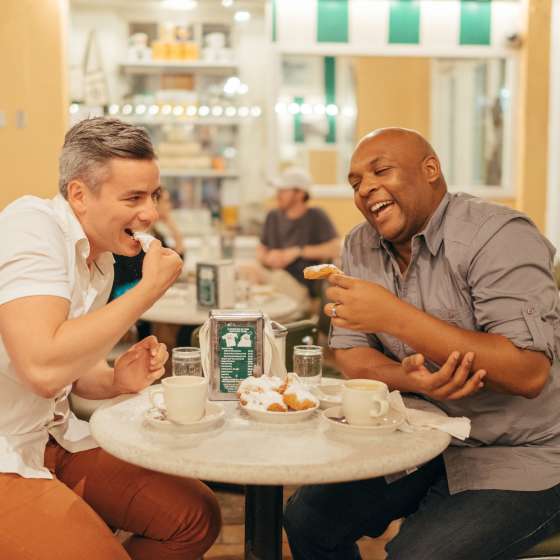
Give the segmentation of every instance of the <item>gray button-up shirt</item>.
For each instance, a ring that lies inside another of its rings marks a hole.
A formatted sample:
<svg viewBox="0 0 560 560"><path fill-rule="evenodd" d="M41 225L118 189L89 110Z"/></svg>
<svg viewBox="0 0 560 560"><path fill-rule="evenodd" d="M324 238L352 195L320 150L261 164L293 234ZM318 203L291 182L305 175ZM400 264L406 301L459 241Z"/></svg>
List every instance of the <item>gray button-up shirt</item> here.
<svg viewBox="0 0 560 560"><path fill-rule="evenodd" d="M552 365L549 379L541 394L534 399L500 393L484 388L475 395L455 401L438 401L434 403L451 416L468 416L473 424L470 437L466 442L454 441L444 454L450 493L474 489L543 490L560 482L560 305L557 288L551 273L555 250L526 216L516 211L463 194L447 193L423 232L413 237L411 261L407 273L403 276L387 244L368 223L359 224L346 238L343 256L343 269L346 274L380 284L404 300L429 314L462 328L498 334L507 338L518 347L545 353ZM334 348L373 347L399 362L416 351L412 348L386 333L360 333L334 327L331 332L330 346ZM439 366L428 361L427 367L434 372Z"/></svg>

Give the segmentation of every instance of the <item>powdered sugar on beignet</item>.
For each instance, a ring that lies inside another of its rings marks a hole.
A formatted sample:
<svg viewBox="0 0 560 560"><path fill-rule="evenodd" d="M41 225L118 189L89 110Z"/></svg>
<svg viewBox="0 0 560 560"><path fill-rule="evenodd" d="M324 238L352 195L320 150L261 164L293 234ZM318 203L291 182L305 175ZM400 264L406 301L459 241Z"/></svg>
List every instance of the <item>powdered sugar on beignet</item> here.
<svg viewBox="0 0 560 560"><path fill-rule="evenodd" d="M249 393L244 395L246 402L245 407L258 410L265 410L271 412L286 412L288 408L279 392L268 390L270 391L255 393Z"/></svg>
<svg viewBox="0 0 560 560"><path fill-rule="evenodd" d="M283 395L283 400L290 409L295 410L304 410L318 406L319 402L317 398L304 386L298 383L291 383L286 389Z"/></svg>
<svg viewBox="0 0 560 560"><path fill-rule="evenodd" d="M243 380L238 387L237 394L240 398L244 393L261 392L265 392L271 390L277 391L283 384L283 380L278 377L264 376L265 375L258 377L250 376Z"/></svg>

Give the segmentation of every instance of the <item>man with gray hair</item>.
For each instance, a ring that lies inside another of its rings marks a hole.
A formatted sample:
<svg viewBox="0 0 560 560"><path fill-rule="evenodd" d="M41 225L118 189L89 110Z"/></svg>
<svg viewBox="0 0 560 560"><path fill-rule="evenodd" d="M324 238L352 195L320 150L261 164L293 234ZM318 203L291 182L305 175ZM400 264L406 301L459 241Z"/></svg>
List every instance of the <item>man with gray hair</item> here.
<svg viewBox="0 0 560 560"><path fill-rule="evenodd" d="M97 118L80 122L67 132L60 159L60 193L49 201L25 195L0 212L0 438L0 557L12 560L51 557L55 552L61 559L118 560L126 558L172 560L200 558L215 540L220 528L220 511L213 493L199 481L162 475L122 462L99 449L89 433L88 424L77 419L69 409L68 396L71 390L84 398L99 399L138 392L163 375L168 352L152 335L134 345L110 367L104 358L135 321L169 288L181 271L181 260L174 251L163 248L159 241L152 242L144 260L141 281L121 297L106 305L113 281L113 254L135 256L141 249L132 232L147 230L157 218L156 203L161 190L158 165L151 141L145 131L115 119ZM134 534L122 547L108 527L124 529Z"/></svg>

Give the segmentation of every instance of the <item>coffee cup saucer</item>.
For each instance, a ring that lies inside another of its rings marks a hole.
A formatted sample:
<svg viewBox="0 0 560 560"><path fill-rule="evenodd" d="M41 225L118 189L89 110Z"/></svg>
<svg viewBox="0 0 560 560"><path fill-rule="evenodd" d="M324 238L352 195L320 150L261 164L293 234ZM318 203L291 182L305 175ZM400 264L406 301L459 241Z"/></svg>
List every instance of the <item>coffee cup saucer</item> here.
<svg viewBox="0 0 560 560"><path fill-rule="evenodd" d="M357 425L349 424L344 416L341 406L334 406L323 411L322 416L328 423L329 427L335 430L347 433L369 435L382 435L390 433L396 430L405 421L405 417L404 413L391 407L389 409L385 415L379 418L377 424L367 425Z"/></svg>
<svg viewBox="0 0 560 560"><path fill-rule="evenodd" d="M323 378L318 386L312 387L311 391L319 400L320 408L324 410L341 404L342 398L343 380L330 378Z"/></svg>
<svg viewBox="0 0 560 560"><path fill-rule="evenodd" d="M153 407L146 410L144 414L144 418L148 424L158 429L163 430L177 432L199 432L210 428L219 423L226 413L222 405L216 402L212 402L208 401L206 404L205 413L201 419L186 423L178 423L167 419L166 413L165 409Z"/></svg>

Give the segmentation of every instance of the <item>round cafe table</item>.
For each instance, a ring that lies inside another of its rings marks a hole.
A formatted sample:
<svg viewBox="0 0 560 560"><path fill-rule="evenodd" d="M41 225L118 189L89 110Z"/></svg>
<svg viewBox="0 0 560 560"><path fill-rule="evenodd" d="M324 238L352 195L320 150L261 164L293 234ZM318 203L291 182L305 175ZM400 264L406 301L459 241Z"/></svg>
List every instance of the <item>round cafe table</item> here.
<svg viewBox="0 0 560 560"><path fill-rule="evenodd" d="M208 309L198 309L196 301L196 288L193 283L173 286L149 309L142 315L141 319L152 322L180 325L202 325L208 317ZM252 297L243 306L239 305L239 309L256 309L264 312L273 320L281 322L289 322L299 317L298 303L287 295L271 291L269 295L260 295Z"/></svg>
<svg viewBox="0 0 560 560"><path fill-rule="evenodd" d="M148 395L144 393L97 409L90 421L92 434L103 449L124 461L159 472L211 481L246 485L245 532L245 560L281 560L283 486L341 482L377 477L404 471L424 463L441 453L450 444L450 435L437 430L426 430L407 433L398 431L382 436L349 435L332 429L317 411L311 419L292 424L266 424L251 419L233 402L224 402L225 418L213 429L196 433L188 433L176 429L169 431L154 427L144 418L149 405ZM424 401L408 398L406 406L437 411L436 407Z"/></svg>

